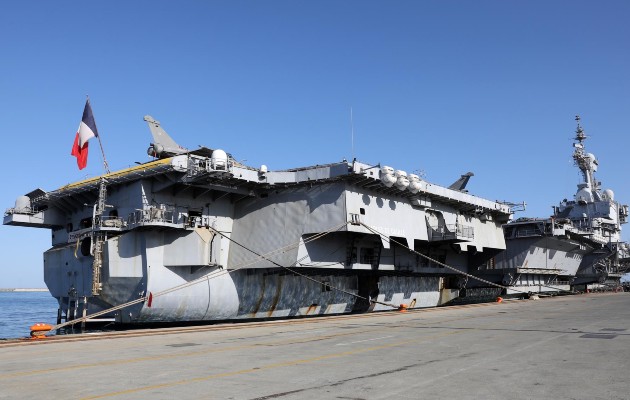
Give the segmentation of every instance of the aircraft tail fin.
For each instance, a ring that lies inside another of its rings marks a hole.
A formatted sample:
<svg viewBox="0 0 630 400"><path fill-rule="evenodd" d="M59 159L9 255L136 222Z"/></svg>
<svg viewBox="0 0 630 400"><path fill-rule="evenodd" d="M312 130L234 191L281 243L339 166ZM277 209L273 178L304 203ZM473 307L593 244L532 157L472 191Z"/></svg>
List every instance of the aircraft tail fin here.
<svg viewBox="0 0 630 400"><path fill-rule="evenodd" d="M471 176L475 176L472 172L468 172L468 173L461 175L461 177L447 188L460 191L465 191L465 188Z"/></svg>
<svg viewBox="0 0 630 400"><path fill-rule="evenodd" d="M164 158L188 152L188 149L178 145L166 132L161 126L159 122L147 114L144 118L148 125L154 140L149 147L147 151L149 155L158 158Z"/></svg>

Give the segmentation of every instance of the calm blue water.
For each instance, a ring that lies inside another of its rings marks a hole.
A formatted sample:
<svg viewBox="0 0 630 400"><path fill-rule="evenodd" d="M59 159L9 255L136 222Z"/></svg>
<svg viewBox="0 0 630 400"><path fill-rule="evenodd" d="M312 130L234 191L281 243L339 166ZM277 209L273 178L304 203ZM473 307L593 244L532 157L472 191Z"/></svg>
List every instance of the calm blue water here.
<svg viewBox="0 0 630 400"><path fill-rule="evenodd" d="M30 337L30 326L38 322L48 323L52 325L56 324L58 304L56 299L51 296L49 292L0 292L0 339Z"/></svg>

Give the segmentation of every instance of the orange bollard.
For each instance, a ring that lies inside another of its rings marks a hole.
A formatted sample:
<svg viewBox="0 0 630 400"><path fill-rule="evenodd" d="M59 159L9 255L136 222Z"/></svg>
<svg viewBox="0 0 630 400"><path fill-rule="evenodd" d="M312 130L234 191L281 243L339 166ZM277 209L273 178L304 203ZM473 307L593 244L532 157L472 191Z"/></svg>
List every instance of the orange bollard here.
<svg viewBox="0 0 630 400"><path fill-rule="evenodd" d="M30 327L31 331L30 332L31 337L35 339L44 338L45 338L46 333L52 330L52 326L50 324L42 323L36 323Z"/></svg>

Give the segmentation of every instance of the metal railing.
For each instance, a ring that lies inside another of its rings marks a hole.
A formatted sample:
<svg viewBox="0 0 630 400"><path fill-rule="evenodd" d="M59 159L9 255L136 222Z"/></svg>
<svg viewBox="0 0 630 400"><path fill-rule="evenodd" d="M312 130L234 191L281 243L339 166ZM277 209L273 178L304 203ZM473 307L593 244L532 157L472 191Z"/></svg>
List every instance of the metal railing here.
<svg viewBox="0 0 630 400"><path fill-rule="evenodd" d="M127 225L135 225L147 223L167 223L174 224L175 220L174 216L175 214L173 211L161 209L161 208L152 207L147 209L139 209L132 213L127 217Z"/></svg>
<svg viewBox="0 0 630 400"><path fill-rule="evenodd" d="M448 224L446 225L429 226L430 231L429 234L429 240L443 240L466 239L474 239L474 229L472 226L468 226L460 224Z"/></svg>
<svg viewBox="0 0 630 400"><path fill-rule="evenodd" d="M217 160L210 158L188 157L188 168L187 175L190 179L207 173L220 172L232 172L234 162L232 157L228 155L228 158L223 160Z"/></svg>
<svg viewBox="0 0 630 400"><path fill-rule="evenodd" d="M37 208L33 207L25 207L21 208L10 208L5 211L4 215L7 216L15 214L28 215L34 215L38 213L39 211Z"/></svg>

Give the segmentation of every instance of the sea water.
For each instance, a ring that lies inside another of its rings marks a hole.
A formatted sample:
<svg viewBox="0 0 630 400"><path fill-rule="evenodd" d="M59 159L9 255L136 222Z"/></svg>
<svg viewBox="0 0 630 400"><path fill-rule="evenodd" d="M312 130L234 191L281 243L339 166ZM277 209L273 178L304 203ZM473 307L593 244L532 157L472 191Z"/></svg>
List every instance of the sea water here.
<svg viewBox="0 0 630 400"><path fill-rule="evenodd" d="M29 292L12 291L8 292L0 292L0 339L19 338L30 337L30 327L34 324L40 322L55 325L57 316L58 302L48 291L40 292Z"/></svg>

